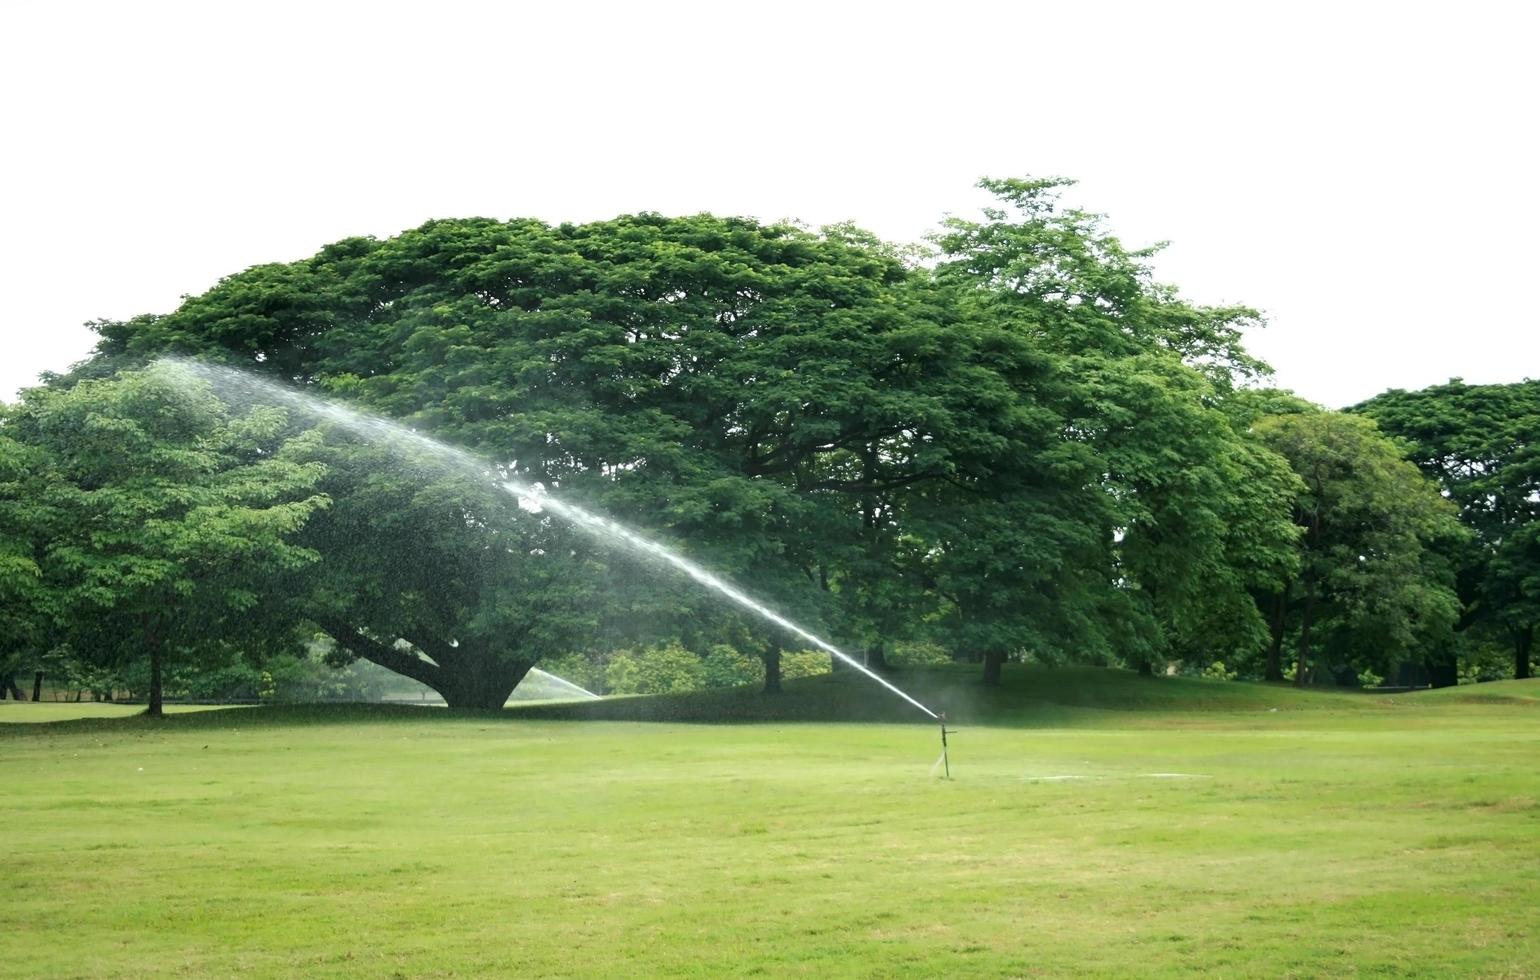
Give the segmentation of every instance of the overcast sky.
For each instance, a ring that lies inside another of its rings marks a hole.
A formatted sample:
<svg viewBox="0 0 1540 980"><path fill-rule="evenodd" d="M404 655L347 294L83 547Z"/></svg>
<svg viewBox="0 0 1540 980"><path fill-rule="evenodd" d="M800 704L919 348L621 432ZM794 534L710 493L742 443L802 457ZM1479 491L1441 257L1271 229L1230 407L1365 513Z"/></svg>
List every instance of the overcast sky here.
<svg viewBox="0 0 1540 980"><path fill-rule="evenodd" d="M1172 242L1156 270L1194 300L1254 304L1271 319L1249 344L1277 368L1277 383L1336 407L1393 387L1419 387L1455 376L1484 383L1540 376L1540 315L1533 300L1540 207L1534 134L1540 90L1534 3L937 3L663 3L39 2L0 1L0 241L6 303L0 314L0 398L87 355L93 340L83 321L173 310L180 299L252 264L299 259L346 235L389 235L435 217L475 215L585 221L640 210L796 217L816 225L849 218L894 241L917 241L947 212L973 214L982 200L971 184L982 175L1060 175L1079 178L1072 202L1104 213L1127 243Z"/></svg>

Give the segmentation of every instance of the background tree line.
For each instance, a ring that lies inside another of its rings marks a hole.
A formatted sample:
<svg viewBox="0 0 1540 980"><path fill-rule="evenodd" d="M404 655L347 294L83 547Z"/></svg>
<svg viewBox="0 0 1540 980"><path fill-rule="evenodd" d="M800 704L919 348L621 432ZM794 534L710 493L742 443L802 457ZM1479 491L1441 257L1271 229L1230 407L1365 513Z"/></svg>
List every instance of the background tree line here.
<svg viewBox="0 0 1540 980"><path fill-rule="evenodd" d="M986 684L1012 659L1128 665L1150 675L1172 668L1309 683L1526 673L1540 598L1538 383L1390 392L1342 414L1257 385L1269 372L1240 343L1254 310L1193 305L1150 276L1150 250L1127 250L1094 215L1060 205L1060 181L984 181L1000 202L976 220L950 219L926 250L894 248L849 225L815 231L736 218L635 215L582 225L480 219L436 221L391 239L345 239L302 261L249 268L168 314L100 324L97 355L27 394L0 418L0 680L62 649L87 666L146 665L152 707L162 699L166 666L212 669L292 653L318 630L334 639L333 663L364 658L439 691L452 706L499 706L533 664L558 658L612 666L680 650L706 671L724 648L758 663L752 676L777 689L790 639L482 484L306 416L185 381L147 364L172 352L232 365L398 419L480 454L506 473L642 528L881 667L898 644L931 646L979 663Z"/></svg>

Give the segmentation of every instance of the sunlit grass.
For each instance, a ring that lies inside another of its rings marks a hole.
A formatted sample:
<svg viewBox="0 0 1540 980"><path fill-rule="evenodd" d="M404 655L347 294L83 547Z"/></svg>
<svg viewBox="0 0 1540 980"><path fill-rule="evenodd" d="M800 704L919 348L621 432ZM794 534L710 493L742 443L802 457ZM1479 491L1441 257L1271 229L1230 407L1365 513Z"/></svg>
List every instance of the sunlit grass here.
<svg viewBox="0 0 1540 980"><path fill-rule="evenodd" d="M0 723L34 723L86 719L124 718L144 713L145 707L141 704L99 703L95 702L41 701L37 702L0 700ZM225 706L173 705L165 705L165 710L170 713L211 710Z"/></svg>
<svg viewBox="0 0 1540 980"><path fill-rule="evenodd" d="M929 779L938 739L928 724L648 724L531 719L548 708L479 715L405 707L257 709L175 717L0 726L7 781L0 812L8 846L0 878L0 963L14 976L733 976L1325 975L1534 976L1540 961L1540 711L1530 704L1345 698L1305 710L1296 692L1189 689L1216 710L1139 709L1114 676L1107 698L1125 707L1089 709L1035 702L1043 713L1017 726L979 724L994 702L953 739L954 782ZM777 710L814 715L797 707L856 696L839 682L798 685ZM959 678L930 678L940 696Z"/></svg>

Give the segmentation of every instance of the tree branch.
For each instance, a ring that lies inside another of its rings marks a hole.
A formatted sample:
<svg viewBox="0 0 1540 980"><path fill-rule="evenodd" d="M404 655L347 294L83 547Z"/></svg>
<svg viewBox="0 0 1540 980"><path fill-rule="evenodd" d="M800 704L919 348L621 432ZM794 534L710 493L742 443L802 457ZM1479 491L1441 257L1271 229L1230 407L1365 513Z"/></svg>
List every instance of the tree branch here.
<svg viewBox="0 0 1540 980"><path fill-rule="evenodd" d="M823 480L799 486L799 490L833 490L856 493L878 493L901 488L917 483L944 477L944 471L937 469L930 469L902 475L889 479L869 482L857 481Z"/></svg>
<svg viewBox="0 0 1540 980"><path fill-rule="evenodd" d="M438 690L442 673L439 667L408 652L396 649L392 644L382 642L366 634L359 629L341 620L323 618L316 621L340 645L355 655Z"/></svg>

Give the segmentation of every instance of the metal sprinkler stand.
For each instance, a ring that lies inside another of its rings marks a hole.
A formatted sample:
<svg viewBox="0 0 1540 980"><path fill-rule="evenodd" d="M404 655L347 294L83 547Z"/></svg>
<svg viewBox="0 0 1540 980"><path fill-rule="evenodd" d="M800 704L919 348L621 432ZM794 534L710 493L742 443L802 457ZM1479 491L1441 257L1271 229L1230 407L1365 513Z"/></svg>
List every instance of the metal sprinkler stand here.
<svg viewBox="0 0 1540 980"><path fill-rule="evenodd" d="M949 731L946 726L946 714L943 712L937 715L940 726L940 730L942 750L942 758L946 780L950 780L950 773L949 764L947 735L957 733L954 731Z"/></svg>

